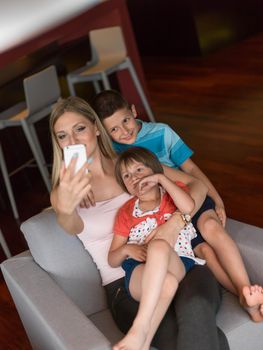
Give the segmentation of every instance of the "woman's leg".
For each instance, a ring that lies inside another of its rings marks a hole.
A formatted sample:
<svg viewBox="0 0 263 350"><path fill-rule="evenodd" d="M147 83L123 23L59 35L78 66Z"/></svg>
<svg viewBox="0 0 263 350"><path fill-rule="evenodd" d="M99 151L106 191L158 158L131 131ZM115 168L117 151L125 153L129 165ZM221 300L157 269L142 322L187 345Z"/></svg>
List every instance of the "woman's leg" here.
<svg viewBox="0 0 263 350"><path fill-rule="evenodd" d="M217 328L216 321L216 314L221 302L221 291L217 282L209 269L205 266L195 266L192 270L188 272L186 276L180 284L175 297L174 306L178 324L177 345L176 350L193 350L193 344L195 344L194 349L197 350L229 350L229 346L226 338L223 332Z"/></svg>
<svg viewBox="0 0 263 350"><path fill-rule="evenodd" d="M242 259L238 247L222 226L214 210L208 210L201 215L197 223L198 227L204 238L214 250L222 267L228 275L237 291L239 298L240 304L246 309L253 321L259 322L263 320L262 306L263 302L263 296L259 291L253 292L250 288L250 293L247 293L247 289L252 287ZM251 292L252 296L249 296Z"/></svg>

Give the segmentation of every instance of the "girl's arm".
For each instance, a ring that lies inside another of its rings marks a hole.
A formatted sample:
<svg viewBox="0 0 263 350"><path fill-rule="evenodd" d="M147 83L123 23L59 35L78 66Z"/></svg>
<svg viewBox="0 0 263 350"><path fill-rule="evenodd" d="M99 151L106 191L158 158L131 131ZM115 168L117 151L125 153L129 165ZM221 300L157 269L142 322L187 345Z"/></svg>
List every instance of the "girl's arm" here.
<svg viewBox="0 0 263 350"><path fill-rule="evenodd" d="M111 267L117 267L121 265L124 260L128 257L130 257L134 259L142 262L146 260L146 251L147 249L145 245L129 244L127 244L128 238L120 235L114 234L112 242L109 250L108 257L108 262Z"/></svg>
<svg viewBox="0 0 263 350"><path fill-rule="evenodd" d="M204 201L208 191L208 189L204 183L202 181L195 178L190 175L183 172L179 170L172 168L163 165L164 173L170 180L174 182L178 181L184 183L189 189L189 193L195 203L194 209L191 213L192 216L198 211Z"/></svg>
<svg viewBox="0 0 263 350"><path fill-rule="evenodd" d="M91 177L90 173L86 174L86 164L74 175L74 171L75 165L76 160L72 160L67 170L63 164L60 173L60 180L58 186L53 189L50 196L51 204L57 216L57 220L60 225L66 231L71 234L77 234L82 232L84 226L83 222L81 218L77 212L77 208L81 201L90 193L91 189L90 181Z"/></svg>
<svg viewBox="0 0 263 350"><path fill-rule="evenodd" d="M154 174L142 179L140 182L140 188L142 188L142 192L149 186L154 185L158 183L168 192L180 212L186 214L190 214L194 209L195 204L194 201L189 194L163 174Z"/></svg>

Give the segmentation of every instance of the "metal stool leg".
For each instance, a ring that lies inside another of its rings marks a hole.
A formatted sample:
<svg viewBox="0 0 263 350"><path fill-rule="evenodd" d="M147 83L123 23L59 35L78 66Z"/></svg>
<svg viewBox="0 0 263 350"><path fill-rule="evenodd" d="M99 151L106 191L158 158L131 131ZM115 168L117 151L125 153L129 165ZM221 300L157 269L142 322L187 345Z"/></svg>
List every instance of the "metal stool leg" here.
<svg viewBox="0 0 263 350"><path fill-rule="evenodd" d="M97 82L97 80L93 80L95 81L92 81L95 91L96 95L97 94L102 91L101 90L98 80Z"/></svg>
<svg viewBox="0 0 263 350"><path fill-rule="evenodd" d="M68 86L70 94L70 96L76 96L76 94L73 82L68 76L67 78Z"/></svg>
<svg viewBox="0 0 263 350"><path fill-rule="evenodd" d="M103 72L102 71L101 75L104 89L107 90L111 89L110 83L108 78L106 74Z"/></svg>
<svg viewBox="0 0 263 350"><path fill-rule="evenodd" d="M6 258L10 258L12 256L8 247L6 241L2 232L0 228L0 243L6 256L8 257Z"/></svg>
<svg viewBox="0 0 263 350"><path fill-rule="evenodd" d="M137 90L140 96L144 106L149 118L152 122L155 122L155 119L152 111L146 97L139 80L133 65L130 59L128 58L126 59L127 65L127 67L130 73Z"/></svg>
<svg viewBox="0 0 263 350"><path fill-rule="evenodd" d="M15 219L19 219L19 217L15 200L8 173L5 161L4 156L1 145L0 143L0 165L3 176L8 195L11 205L12 209Z"/></svg>
<svg viewBox="0 0 263 350"><path fill-rule="evenodd" d="M37 149L37 151L39 155L41 158L43 166L47 167L46 166L46 161L44 157L40 143L37 135L36 130L33 124L27 124L29 128L30 133L34 143ZM47 170L48 172L48 169Z"/></svg>
<svg viewBox="0 0 263 350"><path fill-rule="evenodd" d="M38 152L37 147L34 142L31 135L29 128L26 122L26 120L22 120L22 124L23 130L24 132L31 149L32 152L36 161L41 174L45 184L49 192L51 191L51 187L49 178L49 174L46 168L46 167L43 166L41 157Z"/></svg>

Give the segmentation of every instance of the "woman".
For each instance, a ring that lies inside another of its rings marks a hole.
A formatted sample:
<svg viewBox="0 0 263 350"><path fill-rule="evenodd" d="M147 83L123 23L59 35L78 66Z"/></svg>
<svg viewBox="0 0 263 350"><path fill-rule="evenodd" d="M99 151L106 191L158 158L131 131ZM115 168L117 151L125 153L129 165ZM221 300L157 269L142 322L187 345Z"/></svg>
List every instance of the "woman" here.
<svg viewBox="0 0 263 350"><path fill-rule="evenodd" d="M70 234L77 234L93 258L100 272L114 320L122 331L126 333L130 327L138 309L138 303L128 296L124 287L124 271L120 268L112 268L108 265L107 257L113 234L112 230L114 218L118 208L130 198L117 183L114 174L115 156L108 137L95 113L85 101L76 97L70 97L65 100L60 100L54 108L51 116L50 123L54 154L53 171L52 175L53 189L51 196L51 203L56 213L59 224ZM159 349L194 350L229 349L225 336L216 326L215 315L220 303L220 290L210 272L205 267L195 267L188 275L179 287L177 295L161 324L153 341L153 345ZM66 146L77 143L86 145L87 154L88 158L92 158L92 163L84 165L74 176L74 167L77 159L72 160L68 168L64 166L62 158L62 149ZM195 211L200 206L205 196L206 192L202 184L185 174L175 170L165 168L165 174L173 180L181 181L187 185L196 204ZM175 232L179 232L184 225L180 214L174 214L169 221L159 227L155 236L160 235L173 246L175 242Z"/></svg>

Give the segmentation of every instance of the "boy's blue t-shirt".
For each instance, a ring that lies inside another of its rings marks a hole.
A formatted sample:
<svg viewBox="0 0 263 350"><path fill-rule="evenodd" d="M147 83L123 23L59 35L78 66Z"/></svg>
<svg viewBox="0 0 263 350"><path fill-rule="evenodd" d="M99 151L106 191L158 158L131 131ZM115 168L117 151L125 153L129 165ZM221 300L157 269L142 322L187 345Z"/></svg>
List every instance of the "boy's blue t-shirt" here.
<svg viewBox="0 0 263 350"><path fill-rule="evenodd" d="M178 134L174 131L166 124L161 123L145 122L137 120L141 125L141 129L138 134L136 141L132 144L121 144L113 141L113 145L116 152L119 153L133 146L137 146L146 148L153 152L158 158L160 162L168 166L177 168L181 166L186 160L192 156L193 152L183 141Z"/></svg>

